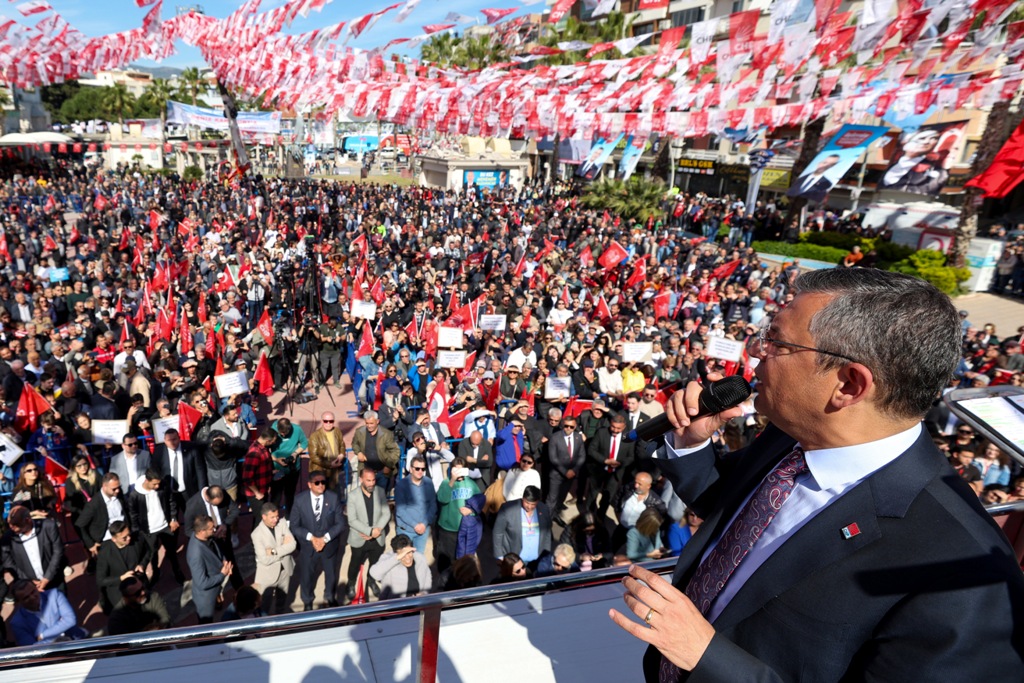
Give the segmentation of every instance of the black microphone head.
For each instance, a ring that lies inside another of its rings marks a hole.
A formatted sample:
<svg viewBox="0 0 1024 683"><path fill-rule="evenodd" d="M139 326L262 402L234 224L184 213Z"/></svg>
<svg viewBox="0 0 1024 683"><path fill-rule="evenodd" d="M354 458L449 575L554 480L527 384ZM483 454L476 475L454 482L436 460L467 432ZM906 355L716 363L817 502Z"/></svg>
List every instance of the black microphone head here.
<svg viewBox="0 0 1024 683"><path fill-rule="evenodd" d="M739 404L748 398L753 391L748 383L741 375L733 375L708 384L701 393L699 399L702 414L713 414L721 412Z"/></svg>

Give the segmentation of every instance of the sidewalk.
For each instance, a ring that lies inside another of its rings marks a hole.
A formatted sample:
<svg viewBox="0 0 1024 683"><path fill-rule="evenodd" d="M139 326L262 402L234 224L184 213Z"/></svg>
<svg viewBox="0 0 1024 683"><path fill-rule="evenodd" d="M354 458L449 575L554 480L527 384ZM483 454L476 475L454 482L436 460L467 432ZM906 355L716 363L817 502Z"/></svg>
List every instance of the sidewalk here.
<svg viewBox="0 0 1024 683"><path fill-rule="evenodd" d="M1024 300L1006 295L997 295L986 293L973 293L954 298L954 303L958 309L969 311L968 319L974 326L979 328L988 323L993 323L996 327L996 336L1001 340L1006 337L1018 337L1017 329L1024 325Z"/></svg>

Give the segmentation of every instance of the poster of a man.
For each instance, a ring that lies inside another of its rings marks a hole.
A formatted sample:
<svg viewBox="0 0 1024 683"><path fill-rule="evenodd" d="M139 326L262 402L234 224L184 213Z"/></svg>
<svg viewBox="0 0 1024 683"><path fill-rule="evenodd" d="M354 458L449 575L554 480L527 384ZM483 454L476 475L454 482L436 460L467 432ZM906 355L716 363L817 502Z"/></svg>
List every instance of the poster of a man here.
<svg viewBox="0 0 1024 683"><path fill-rule="evenodd" d="M802 174L792 184L786 194L790 197L801 197L816 203L823 203L828 193L861 156L871 143L883 136L888 131L887 127L844 124L828 142L815 158L810 162Z"/></svg>
<svg viewBox="0 0 1024 683"><path fill-rule="evenodd" d="M834 184L826 175L829 170L838 165L842 157L838 154L829 154L812 167L810 172L799 177L797 182L792 186L798 190L794 196L802 196L813 202L821 202Z"/></svg>
<svg viewBox="0 0 1024 683"><path fill-rule="evenodd" d="M967 121L952 122L922 126L916 130L902 135L899 148L879 184L880 189L894 190L923 195L938 195L949 179L949 170L961 153Z"/></svg>

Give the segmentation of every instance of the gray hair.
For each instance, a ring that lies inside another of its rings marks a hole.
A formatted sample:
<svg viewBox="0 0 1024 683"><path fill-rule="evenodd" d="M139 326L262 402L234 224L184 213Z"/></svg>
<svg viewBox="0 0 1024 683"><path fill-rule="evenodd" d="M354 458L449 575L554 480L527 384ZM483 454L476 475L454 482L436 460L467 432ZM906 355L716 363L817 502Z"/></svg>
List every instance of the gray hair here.
<svg viewBox="0 0 1024 683"><path fill-rule="evenodd" d="M362 417L363 417L364 421L372 419L379 419L379 416L377 412L372 410L369 410L364 413Z"/></svg>
<svg viewBox="0 0 1024 683"><path fill-rule="evenodd" d="M797 293L832 295L832 299L811 318L809 330L819 348L857 360L871 370L878 392L878 408L896 418L919 418L929 410L936 396L947 386L961 356L961 333L959 316L950 298L926 281L899 273L864 268L860 269L830 269L804 273L795 282ZM817 354L816 365L823 371L837 369L849 361L834 356Z"/></svg>
<svg viewBox="0 0 1024 683"><path fill-rule="evenodd" d="M557 408L551 408L548 412L548 419L561 419L563 414L561 410Z"/></svg>

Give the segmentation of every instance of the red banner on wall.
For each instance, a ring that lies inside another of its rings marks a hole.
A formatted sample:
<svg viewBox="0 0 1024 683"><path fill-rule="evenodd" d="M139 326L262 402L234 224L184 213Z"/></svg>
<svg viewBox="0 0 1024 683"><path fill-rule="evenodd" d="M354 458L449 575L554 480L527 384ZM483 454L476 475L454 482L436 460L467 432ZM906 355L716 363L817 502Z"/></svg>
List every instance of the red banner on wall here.
<svg viewBox="0 0 1024 683"><path fill-rule="evenodd" d="M653 10L667 8L669 4L669 0L640 0L639 7L638 6L639 11Z"/></svg>

